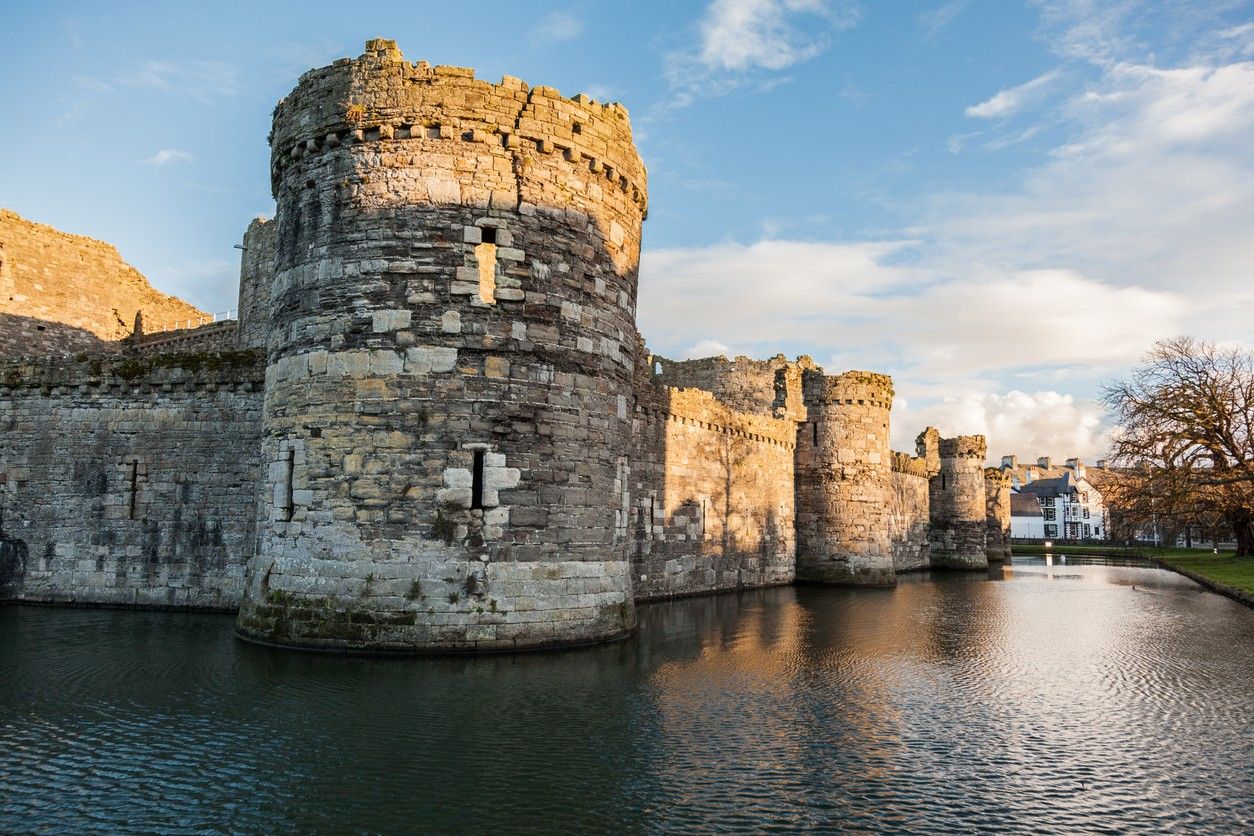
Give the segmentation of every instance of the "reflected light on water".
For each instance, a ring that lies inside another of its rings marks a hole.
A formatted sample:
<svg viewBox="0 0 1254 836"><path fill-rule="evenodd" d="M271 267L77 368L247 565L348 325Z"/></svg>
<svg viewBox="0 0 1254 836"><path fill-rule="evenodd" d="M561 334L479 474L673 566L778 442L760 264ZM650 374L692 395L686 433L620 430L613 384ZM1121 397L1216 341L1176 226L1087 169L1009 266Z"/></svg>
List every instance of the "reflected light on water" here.
<svg viewBox="0 0 1254 836"><path fill-rule="evenodd" d="M756 830L767 828L933 831L1249 830L1254 824L1254 713L1247 687L1254 678L1254 612L1160 569L1029 559L982 574L907 576L893 591L797 587L683 600L642 606L640 634L629 642L569 652L445 659L357 659L294 653L236 643L227 616L0 607L0 829L475 830Z"/></svg>

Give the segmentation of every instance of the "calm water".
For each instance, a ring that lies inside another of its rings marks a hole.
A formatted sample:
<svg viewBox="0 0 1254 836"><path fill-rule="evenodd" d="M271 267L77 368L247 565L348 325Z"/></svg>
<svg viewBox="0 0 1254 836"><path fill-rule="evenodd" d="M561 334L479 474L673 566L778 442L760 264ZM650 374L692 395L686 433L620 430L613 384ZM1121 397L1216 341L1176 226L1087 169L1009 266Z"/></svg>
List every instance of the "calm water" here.
<svg viewBox="0 0 1254 836"><path fill-rule="evenodd" d="M644 607L639 637L618 645L560 653L434 660L356 659L278 651L236 643L228 616L0 606L0 830L117 828L127 830L572 830L656 831L794 829L1250 832L1254 824L1254 612L1161 570L1125 566L1053 565L1029 561L976 578L908 578L893 592L799 588L695 599Z"/></svg>

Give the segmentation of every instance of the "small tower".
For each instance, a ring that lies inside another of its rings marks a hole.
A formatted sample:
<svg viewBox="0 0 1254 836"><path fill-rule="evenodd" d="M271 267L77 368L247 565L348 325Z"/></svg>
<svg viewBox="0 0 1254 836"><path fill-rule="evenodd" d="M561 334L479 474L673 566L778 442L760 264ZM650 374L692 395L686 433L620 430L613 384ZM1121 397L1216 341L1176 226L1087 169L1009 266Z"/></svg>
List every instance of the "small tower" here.
<svg viewBox="0 0 1254 836"><path fill-rule="evenodd" d="M1009 562L1011 558L1011 477L1009 471L1004 471L998 468L984 468L985 480L987 543L986 551L988 563L1002 563Z"/></svg>
<svg viewBox="0 0 1254 836"><path fill-rule="evenodd" d="M895 584L888 514L892 460L889 442L889 417L893 394L891 377L859 370L828 377L818 370L806 370L802 378L808 421L799 425L795 473L796 484L797 580L807 582L890 587Z"/></svg>
<svg viewBox="0 0 1254 836"><path fill-rule="evenodd" d="M614 509L622 506L630 428L638 256L646 202L645 175L625 109L505 77L498 85L475 79L470 69L406 62L393 41L372 40L362 56L308 72L276 108L271 136L275 250L270 294L263 453L267 468L258 539L236 628L243 638L315 648L405 652L538 647L602 641L626 634L636 623L625 542L616 532Z"/></svg>
<svg viewBox="0 0 1254 836"><path fill-rule="evenodd" d="M931 563L934 568L969 569L987 569L987 515L984 468L986 445L984 437L980 435L940 438L935 428L928 428L917 439L919 455L928 461L930 474L929 501L931 524Z"/></svg>

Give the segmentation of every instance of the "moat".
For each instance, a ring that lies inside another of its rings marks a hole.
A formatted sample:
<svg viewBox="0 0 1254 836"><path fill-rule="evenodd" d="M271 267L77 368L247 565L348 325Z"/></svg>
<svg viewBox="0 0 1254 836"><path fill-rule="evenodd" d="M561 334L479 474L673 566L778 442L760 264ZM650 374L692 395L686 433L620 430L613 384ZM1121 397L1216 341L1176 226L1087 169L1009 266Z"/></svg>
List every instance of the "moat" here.
<svg viewBox="0 0 1254 836"><path fill-rule="evenodd" d="M435 659L369 659L275 650L236 641L230 615L0 606L0 829L236 830L643 831L794 829L1240 832L1254 826L1253 611L1158 568L1018 558L986 576L905 576L894 590L787 587L643 606L638 635L622 643L565 652Z"/></svg>

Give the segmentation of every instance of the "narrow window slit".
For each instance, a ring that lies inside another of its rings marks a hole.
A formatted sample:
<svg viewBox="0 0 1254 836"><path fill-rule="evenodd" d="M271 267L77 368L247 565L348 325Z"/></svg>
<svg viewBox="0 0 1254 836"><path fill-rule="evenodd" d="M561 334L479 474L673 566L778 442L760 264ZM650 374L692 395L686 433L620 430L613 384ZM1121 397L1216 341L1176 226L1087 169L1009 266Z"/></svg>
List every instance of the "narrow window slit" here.
<svg viewBox="0 0 1254 836"><path fill-rule="evenodd" d="M282 517L284 521L291 521L294 513L294 494L293 490L294 472L294 450L284 450L283 469Z"/></svg>
<svg viewBox="0 0 1254 836"><path fill-rule="evenodd" d="M482 302L494 305L495 299L497 248L497 230L493 227L482 227L480 243L476 245L474 251L479 277L479 297Z"/></svg>
<svg viewBox="0 0 1254 836"><path fill-rule="evenodd" d="M818 444L818 422L816 421L812 423L812 427L813 443L816 447Z"/></svg>
<svg viewBox="0 0 1254 836"><path fill-rule="evenodd" d="M471 509L480 509L484 507L483 501L485 458L485 450L474 450L473 455L471 498Z"/></svg>
<svg viewBox="0 0 1254 836"><path fill-rule="evenodd" d="M130 475L128 513L128 519L132 520L136 519L138 478L138 460L130 462Z"/></svg>

